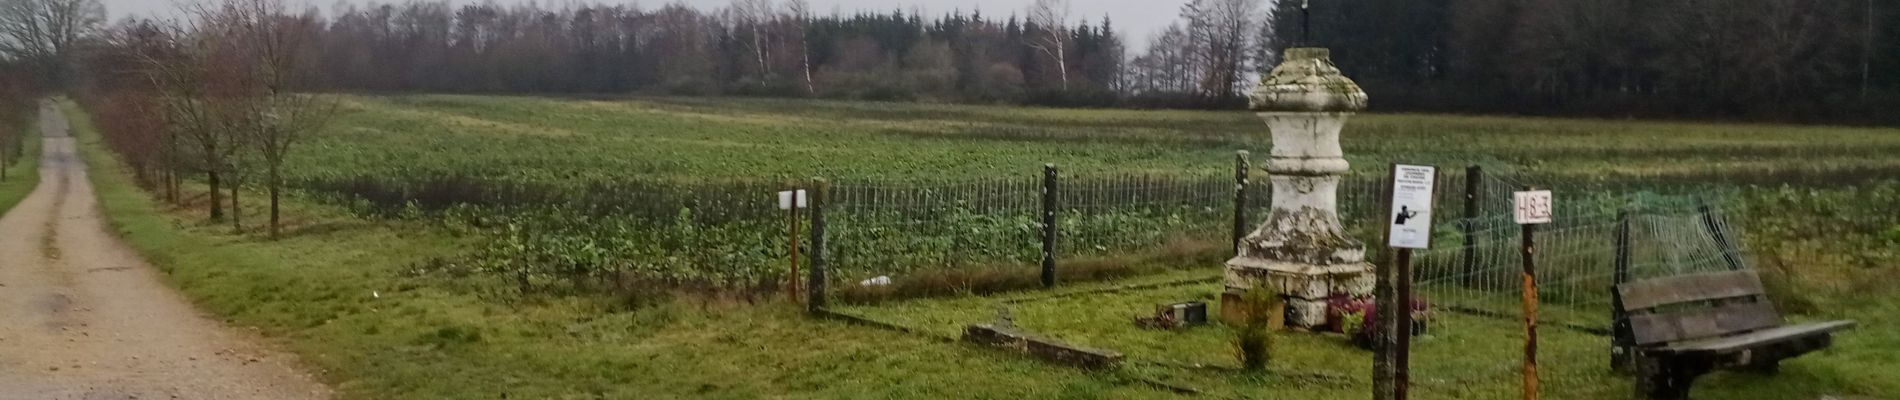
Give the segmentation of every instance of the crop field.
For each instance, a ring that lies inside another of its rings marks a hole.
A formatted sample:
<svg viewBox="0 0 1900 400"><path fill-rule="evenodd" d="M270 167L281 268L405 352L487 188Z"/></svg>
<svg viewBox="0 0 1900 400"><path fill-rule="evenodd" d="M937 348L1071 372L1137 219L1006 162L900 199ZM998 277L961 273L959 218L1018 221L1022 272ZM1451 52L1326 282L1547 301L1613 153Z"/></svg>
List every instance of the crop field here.
<svg viewBox="0 0 1900 400"><path fill-rule="evenodd" d="M723 287L760 287L783 269L785 217L769 201L772 192L826 177L834 187L836 270L846 280L933 270L1020 266L1036 260L1037 185L1044 163L1061 167L1063 183L1062 257L1107 257L1185 248L1203 249L1175 259L1207 259L1224 247L1236 150L1250 150L1259 166L1269 145L1264 125L1243 112L1092 110L893 103L681 98L561 98L415 95L346 97L342 119L294 153L287 168L290 185L316 198L382 217L439 213L497 243L490 252L438 265L452 272L486 271L513 277L524 292L637 275L640 279ZM1593 197L1614 208L1614 195L1644 189L1739 198L1742 211L1775 201L1801 203L1824 197L1867 197L1841 188L1886 187L1900 172L1900 129L1421 115L1367 114L1351 120L1342 141L1357 173L1341 196L1351 212L1376 209L1377 177L1389 162L1433 163L1455 172L1465 165L1483 165L1489 173ZM1873 247L1893 218L1879 215L1855 222L1856 246ZM1778 233L1801 224L1771 222L1748 227ZM1778 207L1760 216L1771 219L1795 211ZM1347 221L1365 237L1372 227Z"/></svg>
<svg viewBox="0 0 1900 400"><path fill-rule="evenodd" d="M931 339L993 317L994 304L1045 295L1023 290L988 295L943 277L938 288L904 279L938 271L1025 271L1036 255L1036 186L1044 163L1059 165L1066 200L1063 265L1100 267L1103 283L1078 282L1061 290L1213 276L1226 250L1235 150L1251 150L1257 166L1266 160L1265 126L1243 112L1130 111L700 98L347 96L343 115L292 153L293 218L330 229L294 234L280 243L191 222L180 211L153 207L121 177L105 204L134 244L180 279L180 286L210 310L286 340L350 398L1155 398L1179 394L1144 383L1155 380L1206 390L1216 398L1360 398L1369 385L1367 356L1336 336L1276 334L1274 365L1264 377L1234 372L1230 332L1213 326L1176 333L1136 330L1131 312L1161 301L1208 298L1216 284L1180 285L1021 303L1020 324L1079 343L1114 348L1156 363L1135 363L1115 373L1070 370ZM1891 326L1900 294L1881 282L1900 272L1900 129L1519 118L1364 114L1348 124L1343 141L1357 175L1348 182L1374 182L1388 162L1433 163L1448 171L1479 164L1502 181L1551 187L1612 216L1621 192L1651 190L1722 198L1780 307L1803 318L1856 318L1866 327ZM890 274L933 298L847 306L845 310L922 329L921 336L814 320L786 306L769 281L785 274L785 214L774 209L770 193L822 176L833 189L831 249L843 280ZM1698 397L1735 399L1822 398L1862 400L1900 395L1889 352L1900 338L1875 328L1845 334L1833 349L1792 362L1773 380L1718 373L1698 387ZM1420 398L1510 398L1517 329L1509 321L1446 313L1443 328L1419 346ZM1604 360L1601 337L1560 329L1549 332L1553 398L1603 398L1625 392L1629 379L1594 368ZM1348 187L1342 207L1376 207L1366 185ZM1346 221L1361 239L1372 239L1369 225ZM727 296L733 286L764 291Z"/></svg>
<svg viewBox="0 0 1900 400"><path fill-rule="evenodd" d="M938 180L1036 174L1045 162L1083 173L1221 174L1230 171L1234 150L1251 150L1262 158L1268 146L1265 126L1244 112L1087 110L888 103L680 98L587 99L456 96L351 97L345 119L292 160L298 179L310 183L358 176L392 182L446 175L504 181L575 185L636 179L691 181L738 179L777 181L808 178ZM1900 168L1900 131L1894 129L1420 115L1368 114L1350 120L1342 142L1358 172L1379 172L1387 162L1481 164L1536 174L1572 177L1714 177L1760 182L1788 176L1889 177Z"/></svg>

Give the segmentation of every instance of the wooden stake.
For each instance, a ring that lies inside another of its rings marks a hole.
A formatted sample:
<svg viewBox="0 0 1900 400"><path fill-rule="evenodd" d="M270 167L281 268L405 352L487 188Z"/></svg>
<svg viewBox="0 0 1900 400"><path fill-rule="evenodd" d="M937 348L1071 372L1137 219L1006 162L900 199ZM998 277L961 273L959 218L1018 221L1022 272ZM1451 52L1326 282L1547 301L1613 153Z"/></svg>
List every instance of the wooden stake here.
<svg viewBox="0 0 1900 400"><path fill-rule="evenodd" d="M1057 217L1059 172L1055 164L1046 164L1044 170L1044 176L1042 198L1042 253L1040 282L1044 288L1054 288L1056 284L1056 247L1059 233Z"/></svg>
<svg viewBox="0 0 1900 400"><path fill-rule="evenodd" d="M1248 218L1247 214L1248 200L1250 160L1249 152L1243 150L1236 153L1234 208L1232 232L1232 247L1238 256L1242 241L1248 233Z"/></svg>
<svg viewBox="0 0 1900 400"><path fill-rule="evenodd" d="M812 226L809 235L812 248L808 255L810 259L808 265L809 277L806 285L809 289L807 295L808 311L814 314L821 314L826 310L827 304L826 286L827 276L825 254L826 256L826 222L824 216L824 209L828 200L830 184L825 179L814 179L808 196L811 222Z"/></svg>

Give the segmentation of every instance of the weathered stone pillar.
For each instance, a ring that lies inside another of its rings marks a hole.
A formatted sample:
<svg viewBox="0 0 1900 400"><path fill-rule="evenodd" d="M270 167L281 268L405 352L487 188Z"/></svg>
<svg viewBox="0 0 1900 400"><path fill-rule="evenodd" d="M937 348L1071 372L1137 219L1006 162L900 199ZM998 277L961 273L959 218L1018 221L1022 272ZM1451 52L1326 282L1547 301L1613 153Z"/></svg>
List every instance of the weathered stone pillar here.
<svg viewBox="0 0 1900 400"><path fill-rule="evenodd" d="M1272 184L1271 212L1264 224L1242 240L1239 255L1226 263L1223 318L1232 321L1256 310L1244 307L1241 294L1256 287L1274 291L1285 298L1285 320L1288 327L1311 328L1326 324L1326 299L1338 295L1369 296L1377 280L1372 265L1364 261L1364 244L1344 234L1337 212L1337 189L1341 176L1350 170L1339 143L1339 133L1347 118L1366 107L1367 95L1332 64L1327 48L1295 48L1286 50L1285 61L1264 78L1262 85L1250 94L1251 107L1271 130L1272 147L1267 168Z"/></svg>

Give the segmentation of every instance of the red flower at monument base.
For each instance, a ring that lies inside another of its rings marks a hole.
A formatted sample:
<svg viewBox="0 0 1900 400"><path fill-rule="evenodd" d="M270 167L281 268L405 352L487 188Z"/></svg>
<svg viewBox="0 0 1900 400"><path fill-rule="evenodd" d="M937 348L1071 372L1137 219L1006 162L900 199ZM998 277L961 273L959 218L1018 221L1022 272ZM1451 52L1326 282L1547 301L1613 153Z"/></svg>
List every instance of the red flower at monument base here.
<svg viewBox="0 0 1900 400"><path fill-rule="evenodd" d="M1370 349L1373 342L1372 333L1378 331L1377 314L1377 302L1374 296L1355 297L1349 296L1336 296L1328 300L1327 321L1324 331L1347 334L1357 346ZM1430 314L1428 302L1421 298L1415 297L1411 301L1413 321L1413 336L1426 334Z"/></svg>

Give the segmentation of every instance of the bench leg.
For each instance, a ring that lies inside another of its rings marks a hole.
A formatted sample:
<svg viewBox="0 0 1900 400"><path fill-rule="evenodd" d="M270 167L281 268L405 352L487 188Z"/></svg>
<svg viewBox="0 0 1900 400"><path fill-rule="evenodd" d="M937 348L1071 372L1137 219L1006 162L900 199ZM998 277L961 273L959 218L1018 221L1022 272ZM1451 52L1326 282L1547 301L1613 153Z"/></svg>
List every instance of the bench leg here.
<svg viewBox="0 0 1900 400"><path fill-rule="evenodd" d="M1780 360L1766 360L1764 361L1757 361L1743 366L1739 369L1747 372L1765 375L1774 375L1778 373Z"/></svg>
<svg viewBox="0 0 1900 400"><path fill-rule="evenodd" d="M1683 400L1688 399L1689 390L1696 378L1707 372L1708 368L1690 360L1675 358L1666 358L1643 355L1637 358L1636 394L1638 398L1657 400Z"/></svg>

